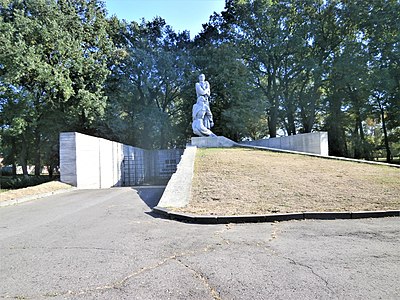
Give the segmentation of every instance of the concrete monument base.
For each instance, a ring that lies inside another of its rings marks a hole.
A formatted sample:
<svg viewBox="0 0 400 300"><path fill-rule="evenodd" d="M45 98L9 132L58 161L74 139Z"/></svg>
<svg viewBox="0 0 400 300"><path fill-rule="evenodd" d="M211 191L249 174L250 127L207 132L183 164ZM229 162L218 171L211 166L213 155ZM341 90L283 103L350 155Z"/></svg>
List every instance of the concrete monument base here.
<svg viewBox="0 0 400 300"><path fill-rule="evenodd" d="M237 147L262 147L267 149L271 149L291 151L320 155L325 156L329 156L328 145L328 132L316 132L312 133L300 134L297 135L251 141L246 141L237 143L223 136L211 137L191 137L191 145L200 148L214 148Z"/></svg>
<svg viewBox="0 0 400 300"><path fill-rule="evenodd" d="M301 152L320 155L325 156L329 156L328 141L328 132L312 132L314 133L309 133L287 136L275 138L264 139L252 141L242 142L243 144L261 147L271 148L292 151Z"/></svg>
<svg viewBox="0 0 400 300"><path fill-rule="evenodd" d="M239 146L237 143L225 137L221 136L216 136L218 137L192 137L191 140L191 145L200 148L221 148Z"/></svg>

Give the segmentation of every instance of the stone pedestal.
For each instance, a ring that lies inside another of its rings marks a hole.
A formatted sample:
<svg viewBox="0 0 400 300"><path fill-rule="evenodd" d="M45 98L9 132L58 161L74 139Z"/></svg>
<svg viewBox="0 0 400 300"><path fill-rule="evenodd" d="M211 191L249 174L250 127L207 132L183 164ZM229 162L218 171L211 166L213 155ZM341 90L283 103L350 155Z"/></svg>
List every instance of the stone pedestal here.
<svg viewBox="0 0 400 300"><path fill-rule="evenodd" d="M191 145L200 148L221 148L239 146L237 143L225 137L221 136L216 136L218 137L192 137L191 140Z"/></svg>

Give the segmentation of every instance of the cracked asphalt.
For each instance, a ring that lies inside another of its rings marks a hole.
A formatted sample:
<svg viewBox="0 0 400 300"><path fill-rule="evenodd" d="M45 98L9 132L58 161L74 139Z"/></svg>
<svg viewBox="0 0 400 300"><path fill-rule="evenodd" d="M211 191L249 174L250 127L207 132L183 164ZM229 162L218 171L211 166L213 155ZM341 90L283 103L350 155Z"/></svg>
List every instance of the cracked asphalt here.
<svg viewBox="0 0 400 300"><path fill-rule="evenodd" d="M0 298L23 299L400 299L400 218L321 221L295 221L275 223L208 225L187 224L159 218L150 211L157 203L164 188L117 188L101 190L77 190L44 198L14 206L0 208Z"/></svg>

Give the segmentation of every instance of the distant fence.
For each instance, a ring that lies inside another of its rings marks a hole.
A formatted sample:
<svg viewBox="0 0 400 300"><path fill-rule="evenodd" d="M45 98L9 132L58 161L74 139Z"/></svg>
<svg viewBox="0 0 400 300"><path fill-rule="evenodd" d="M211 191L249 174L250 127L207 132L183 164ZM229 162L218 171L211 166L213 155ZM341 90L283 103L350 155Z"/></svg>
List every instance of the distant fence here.
<svg viewBox="0 0 400 300"><path fill-rule="evenodd" d="M264 139L252 141L240 142L243 144L271 148L294 151L316 154L325 156L329 156L328 139L328 132L316 132L314 133L309 133L287 136L275 138Z"/></svg>
<svg viewBox="0 0 400 300"><path fill-rule="evenodd" d="M176 170L176 167L184 150L179 149L163 150L147 150L103 139L74 132L64 132L60 134L60 180L64 182L80 188L107 188L115 186L127 186L149 184L165 184Z"/></svg>

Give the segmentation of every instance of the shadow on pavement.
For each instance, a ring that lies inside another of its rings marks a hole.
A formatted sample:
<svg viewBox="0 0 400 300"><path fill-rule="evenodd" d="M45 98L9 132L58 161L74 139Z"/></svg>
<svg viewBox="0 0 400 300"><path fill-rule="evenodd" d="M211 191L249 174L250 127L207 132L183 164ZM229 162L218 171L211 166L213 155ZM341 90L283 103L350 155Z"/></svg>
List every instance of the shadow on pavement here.
<svg viewBox="0 0 400 300"><path fill-rule="evenodd" d="M151 210L156 206L157 206L162 196L166 186L133 186L132 189L136 191L139 196L139 197L146 205L150 210L150 211L145 212L145 214L158 219L169 219L169 218L155 212Z"/></svg>
<svg viewBox="0 0 400 300"><path fill-rule="evenodd" d="M131 188L136 191L142 201L151 209L153 209L158 204L165 189L165 186L136 186Z"/></svg>

